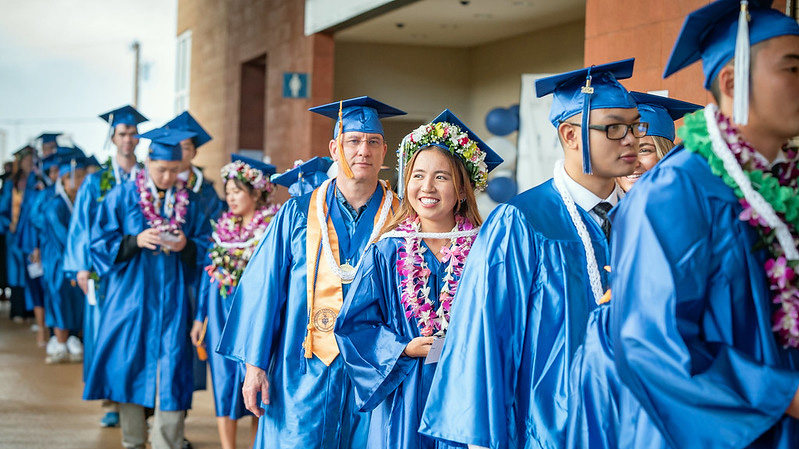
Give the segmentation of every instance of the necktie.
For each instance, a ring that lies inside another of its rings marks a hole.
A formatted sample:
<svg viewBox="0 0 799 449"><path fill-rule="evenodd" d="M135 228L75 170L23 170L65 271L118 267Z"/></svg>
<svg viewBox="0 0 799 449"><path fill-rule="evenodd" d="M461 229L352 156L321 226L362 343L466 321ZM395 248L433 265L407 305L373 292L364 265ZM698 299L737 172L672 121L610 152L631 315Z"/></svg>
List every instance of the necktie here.
<svg viewBox="0 0 799 449"><path fill-rule="evenodd" d="M591 210L600 218L601 224L600 222L601 228L608 239L610 238L611 223L608 217L608 213L613 207L610 203L606 202L600 202Z"/></svg>

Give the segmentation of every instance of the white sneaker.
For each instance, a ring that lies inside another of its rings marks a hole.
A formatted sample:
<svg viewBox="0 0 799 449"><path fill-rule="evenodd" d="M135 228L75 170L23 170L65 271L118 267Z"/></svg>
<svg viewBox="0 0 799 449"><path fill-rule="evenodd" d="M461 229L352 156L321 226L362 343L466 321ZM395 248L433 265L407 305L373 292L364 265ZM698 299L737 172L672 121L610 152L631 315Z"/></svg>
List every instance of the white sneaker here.
<svg viewBox="0 0 799 449"><path fill-rule="evenodd" d="M69 354L66 343L58 343L57 340L54 346L54 350L52 354L48 354L45 360L45 364L50 364L63 363L69 361Z"/></svg>
<svg viewBox="0 0 799 449"><path fill-rule="evenodd" d="M66 342L66 347L69 354L69 358L70 362L81 362L83 359L83 346L79 338L75 336L69 336Z"/></svg>
<svg viewBox="0 0 799 449"><path fill-rule="evenodd" d="M31 325L30 330L33 332L38 332L39 328L38 324L35 324L35 323Z"/></svg>
<svg viewBox="0 0 799 449"><path fill-rule="evenodd" d="M51 336L51 337L48 341L46 347L46 354L49 356L54 354L56 350L56 345L59 345L55 336Z"/></svg>

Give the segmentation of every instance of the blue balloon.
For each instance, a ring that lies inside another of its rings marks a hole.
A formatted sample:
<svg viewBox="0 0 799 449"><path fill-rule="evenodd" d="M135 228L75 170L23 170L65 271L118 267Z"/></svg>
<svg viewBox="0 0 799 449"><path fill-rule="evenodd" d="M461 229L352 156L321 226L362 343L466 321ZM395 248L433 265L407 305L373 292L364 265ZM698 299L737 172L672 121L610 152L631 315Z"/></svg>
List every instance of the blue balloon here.
<svg viewBox="0 0 799 449"><path fill-rule="evenodd" d="M506 177L496 177L489 180L486 190L487 193L492 200L498 203L503 203L508 201L514 197L517 193L518 189L517 183L513 179Z"/></svg>
<svg viewBox="0 0 799 449"><path fill-rule="evenodd" d="M501 108L493 108L486 116L485 123L488 130L492 133L499 136L505 136L518 129L519 122L518 119L518 115L514 115L509 109Z"/></svg>

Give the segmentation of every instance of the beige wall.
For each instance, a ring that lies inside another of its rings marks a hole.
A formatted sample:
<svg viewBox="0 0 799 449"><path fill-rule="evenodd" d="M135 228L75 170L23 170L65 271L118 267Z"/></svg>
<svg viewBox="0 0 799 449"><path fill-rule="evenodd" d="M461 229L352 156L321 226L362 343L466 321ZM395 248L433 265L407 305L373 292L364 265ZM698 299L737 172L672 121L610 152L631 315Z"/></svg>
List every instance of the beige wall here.
<svg viewBox="0 0 799 449"><path fill-rule="evenodd" d="M484 124L485 115L496 106L506 107L519 102L521 75L525 73L556 73L582 67L585 22L581 20L571 23L494 42L471 48L459 48L336 42L334 98L348 98L361 95L368 95L408 112L408 132L418 123L430 120L445 108L449 108L481 137L490 138ZM388 141L390 150L400 143Z"/></svg>

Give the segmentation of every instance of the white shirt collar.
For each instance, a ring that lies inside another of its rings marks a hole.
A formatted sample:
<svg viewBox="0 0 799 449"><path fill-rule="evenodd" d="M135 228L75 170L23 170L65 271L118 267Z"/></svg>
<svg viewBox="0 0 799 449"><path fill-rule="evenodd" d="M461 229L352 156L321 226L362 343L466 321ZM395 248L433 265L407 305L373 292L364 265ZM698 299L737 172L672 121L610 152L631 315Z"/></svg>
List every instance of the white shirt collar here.
<svg viewBox="0 0 799 449"><path fill-rule="evenodd" d="M787 158L783 150L780 150L774 160L770 162L760 153L758 151L754 151L754 158L758 160L765 165L770 169L777 165L775 164L788 162Z"/></svg>
<svg viewBox="0 0 799 449"><path fill-rule="evenodd" d="M576 204L586 212L590 212L595 206L601 202L607 202L614 206L618 203L619 199L623 196L623 192L620 187L616 184L614 189L608 197L603 199L599 197L571 178L564 168L564 183L566 188Z"/></svg>
<svg viewBox="0 0 799 449"><path fill-rule="evenodd" d="M190 176L191 170L187 170L178 174L177 177L180 180L184 182L188 181L188 180Z"/></svg>

